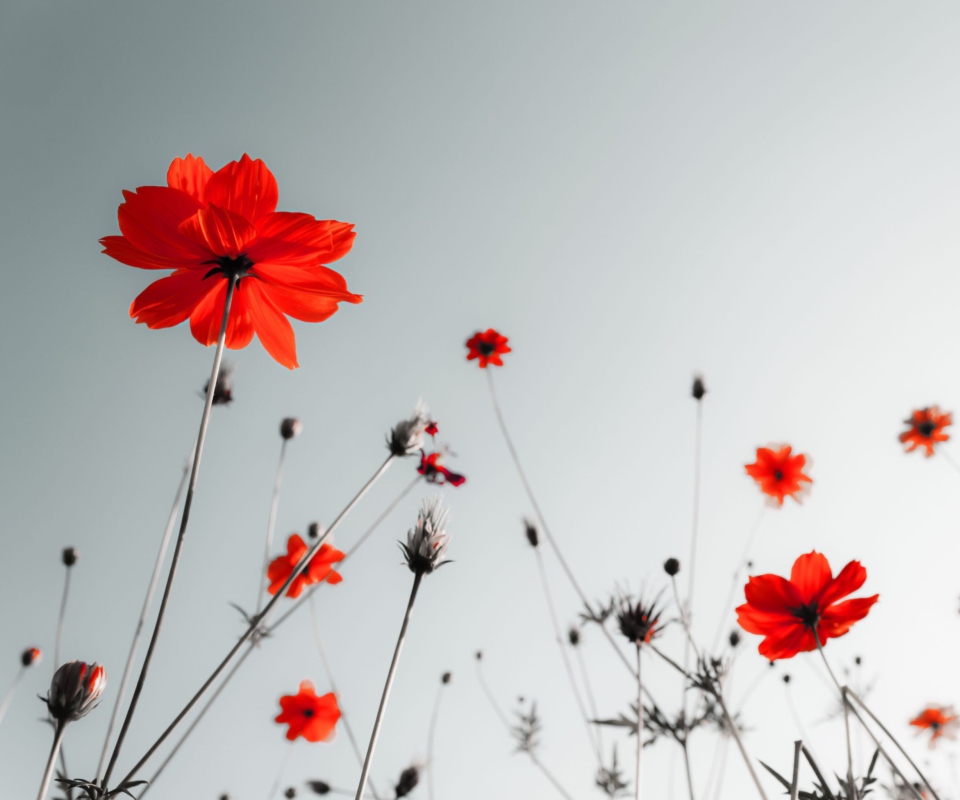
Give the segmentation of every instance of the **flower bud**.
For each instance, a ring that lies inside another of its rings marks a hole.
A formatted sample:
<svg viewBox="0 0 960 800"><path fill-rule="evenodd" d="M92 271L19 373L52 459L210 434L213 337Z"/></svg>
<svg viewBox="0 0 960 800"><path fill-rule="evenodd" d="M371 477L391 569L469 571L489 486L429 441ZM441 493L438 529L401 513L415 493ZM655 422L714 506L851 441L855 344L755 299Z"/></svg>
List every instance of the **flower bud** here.
<svg viewBox="0 0 960 800"><path fill-rule="evenodd" d="M27 667L40 662L42 655L40 648L32 647L23 651L21 655L21 662L22 666Z"/></svg>
<svg viewBox="0 0 960 800"><path fill-rule="evenodd" d="M443 685L449 684L452 679L452 673L448 671L444 672L441 678L441 681Z"/></svg>
<svg viewBox="0 0 960 800"><path fill-rule="evenodd" d="M481 650L477 650L475 654L475 659L478 661L482 661L483 657L483 653Z"/></svg>
<svg viewBox="0 0 960 800"><path fill-rule="evenodd" d="M536 547L539 545L539 532L534 522L526 518L524 519L525 533L526 537L531 546Z"/></svg>
<svg viewBox="0 0 960 800"><path fill-rule="evenodd" d="M76 548L70 547L62 549L62 563L69 568L78 562L79 554Z"/></svg>
<svg viewBox="0 0 960 800"><path fill-rule="evenodd" d="M573 626L571 626L568 631L568 639L571 646L576 647L580 644L581 638L581 634L579 629Z"/></svg>
<svg viewBox="0 0 960 800"><path fill-rule="evenodd" d="M286 789L284 793L284 797L291 800L295 797L297 793L295 788L291 786Z"/></svg>
<svg viewBox="0 0 960 800"><path fill-rule="evenodd" d="M680 570L680 563L678 559L674 558L668 558L664 564L664 569L667 574L672 577L677 575Z"/></svg>
<svg viewBox="0 0 960 800"><path fill-rule="evenodd" d="M302 430L302 425L299 419L290 417L283 419L280 426L280 431L281 437L285 440L289 440L300 434Z"/></svg>
<svg viewBox="0 0 960 800"><path fill-rule="evenodd" d="M311 522L308 527L308 537L311 539L316 539L320 536L323 531L323 527L317 522Z"/></svg>
<svg viewBox="0 0 960 800"><path fill-rule="evenodd" d="M316 794L321 795L325 795L331 793L331 786L326 782L319 780L312 780L307 782L308 787Z"/></svg>
<svg viewBox="0 0 960 800"><path fill-rule="evenodd" d="M410 794L419 783L420 779L420 767L415 764L402 771L398 782L394 788L396 798L402 798Z"/></svg>
<svg viewBox="0 0 960 800"><path fill-rule="evenodd" d="M93 709L106 684L106 669L96 663L90 664L80 661L70 661L61 666L54 674L46 700L51 715L61 724L80 719Z"/></svg>
<svg viewBox="0 0 960 800"><path fill-rule="evenodd" d="M732 648L736 648L739 644L741 640L741 637L738 631L735 630L730 633L729 638L729 643Z"/></svg>
<svg viewBox="0 0 960 800"><path fill-rule="evenodd" d="M424 500L415 525L408 533L406 544L400 543L408 568L413 572L419 574L430 574L447 562L445 557L449 539L446 529L449 513L442 505L439 496L429 500Z"/></svg>
<svg viewBox="0 0 960 800"><path fill-rule="evenodd" d="M790 674L784 674L782 678L784 684L789 684L791 680L791 678Z"/></svg>
<svg viewBox="0 0 960 800"><path fill-rule="evenodd" d="M702 376L698 375L694 379L691 393L694 399L700 402L707 392Z"/></svg>
<svg viewBox="0 0 960 800"><path fill-rule="evenodd" d="M212 400L212 405L229 405L233 400L232 394L233 384L232 377L233 365L226 361L223 361L215 382ZM204 385L203 396L205 396L209 390L209 381Z"/></svg>

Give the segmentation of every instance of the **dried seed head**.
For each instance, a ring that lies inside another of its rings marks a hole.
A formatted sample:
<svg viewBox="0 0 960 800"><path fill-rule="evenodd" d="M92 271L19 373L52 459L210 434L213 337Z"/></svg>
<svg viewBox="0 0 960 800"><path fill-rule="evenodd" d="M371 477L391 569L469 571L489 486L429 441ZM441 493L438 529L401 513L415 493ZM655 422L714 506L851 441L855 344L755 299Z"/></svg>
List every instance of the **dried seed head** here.
<svg viewBox="0 0 960 800"><path fill-rule="evenodd" d="M631 643L639 645L651 642L661 631L660 618L661 610L657 605L659 601L659 596L649 603L645 601L642 595L634 602L629 595L619 598L617 618L620 631Z"/></svg>
<svg viewBox="0 0 960 800"><path fill-rule="evenodd" d="M284 797L290 799L296 797L297 793L296 788L291 786L286 789L284 793Z"/></svg>
<svg viewBox="0 0 960 800"><path fill-rule="evenodd" d="M736 648L739 644L741 640L741 637L738 631L734 630L730 634L728 639L729 643L732 648Z"/></svg>
<svg viewBox="0 0 960 800"><path fill-rule="evenodd" d="M78 561L79 553L76 548L70 547L62 549L61 559L62 557L62 563L69 568L73 566Z"/></svg>
<svg viewBox="0 0 960 800"><path fill-rule="evenodd" d="M395 787L394 787L396 798L401 798L410 794L419 783L420 779L420 765L414 764L403 770Z"/></svg>
<svg viewBox="0 0 960 800"><path fill-rule="evenodd" d="M32 647L23 651L21 655L21 662L22 666L27 667L40 662L42 655L40 648Z"/></svg>
<svg viewBox="0 0 960 800"><path fill-rule="evenodd" d="M60 723L75 721L83 717L93 709L106 684L106 669L96 663L90 664L80 661L70 661L61 666L54 674L46 700L51 715Z"/></svg>
<svg viewBox="0 0 960 800"><path fill-rule="evenodd" d="M308 527L307 531L309 539L317 539L321 535L323 531L323 527L317 522L311 522Z"/></svg>
<svg viewBox="0 0 960 800"><path fill-rule="evenodd" d="M539 545L539 532L534 522L528 518L524 518L523 521L525 529L525 534L527 539L531 546L536 547Z"/></svg>
<svg viewBox="0 0 960 800"><path fill-rule="evenodd" d="M702 375L696 375L693 382L691 393L694 399L700 402L707 392Z"/></svg>
<svg viewBox="0 0 960 800"><path fill-rule="evenodd" d="M299 435L302 430L302 424L299 419L290 417L282 420L280 427L280 435L285 440L289 440Z"/></svg>
<svg viewBox="0 0 960 800"><path fill-rule="evenodd" d="M430 574L445 563L445 555L449 540L446 530L449 513L441 504L441 498L435 497L424 501L414 527L408 532L406 544L401 543L407 565L412 572L419 574Z"/></svg>
<svg viewBox="0 0 960 800"><path fill-rule="evenodd" d="M442 674L441 680L442 684L446 685L450 683L452 679L452 673L448 671Z"/></svg>
<svg viewBox="0 0 960 800"><path fill-rule="evenodd" d="M580 644L581 638L581 634L580 629L572 625L568 630L568 639L571 646L576 647Z"/></svg>
<svg viewBox="0 0 960 800"><path fill-rule="evenodd" d="M663 566L666 573L672 577L677 575L680 570L680 563L678 559L670 557L666 560Z"/></svg>
<svg viewBox="0 0 960 800"><path fill-rule="evenodd" d="M232 377L233 369L233 365L226 361L223 361L214 386L212 405L229 405L233 400L232 394L233 384ZM203 394L205 397L209 389L209 380L204 386Z"/></svg>
<svg viewBox="0 0 960 800"><path fill-rule="evenodd" d="M324 781L318 780L312 780L307 782L307 786L316 794L321 795L325 795L331 793L331 786Z"/></svg>
<svg viewBox="0 0 960 800"><path fill-rule="evenodd" d="M399 457L413 455L424 447L424 437L427 427L435 423L429 418L427 406L421 401L417 405L412 416L408 419L402 420L394 426L387 438L387 446L392 455Z"/></svg>

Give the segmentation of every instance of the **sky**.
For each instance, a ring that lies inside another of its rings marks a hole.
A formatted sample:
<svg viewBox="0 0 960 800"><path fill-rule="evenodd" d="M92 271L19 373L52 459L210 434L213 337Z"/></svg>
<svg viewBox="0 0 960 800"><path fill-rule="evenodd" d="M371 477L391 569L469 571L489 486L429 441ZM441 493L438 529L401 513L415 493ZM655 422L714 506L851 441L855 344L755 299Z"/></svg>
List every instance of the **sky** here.
<svg viewBox="0 0 960 800"><path fill-rule="evenodd" d="M290 373L254 344L233 354L236 402L214 411L182 563L150 676L119 763L132 766L235 641L243 626L232 604L255 605L282 417L299 416L304 432L289 446L277 521L278 539L334 517L385 458L384 434L424 397L468 482L444 493L451 508L451 564L423 581L372 770L381 790L427 751L428 726L443 671L454 673L442 696L433 765L436 797L558 797L515 746L480 692L473 655L481 648L489 687L509 713L520 696L536 701L543 723L541 759L575 798L594 796L595 765L559 659L522 518L531 512L492 412L484 374L465 360L464 340L492 325L514 348L494 377L504 413L544 514L588 597L664 586L663 559L677 555L689 576L696 404L689 395L693 374L704 373L702 488L692 628L705 644L731 624L723 599L763 499L743 470L761 444L785 441L812 458L813 488L803 503L765 512L751 556L755 571L786 574L797 555L817 548L835 568L859 558L880 601L867 619L827 648L838 673L860 656L872 706L955 799L951 746L930 754L905 723L927 703L957 703L960 476L946 458L904 454L896 438L909 411L930 404L959 407L960 211L960 10L955 3L570 2L482 3L173 0L150 4L8 0L0 14L0 232L3 248L0 521L0 692L15 676L23 647L42 646L45 660L27 673L0 729L0 782L11 797L33 796L51 740L37 696L47 691L63 580L62 547L79 548L63 635L64 657L105 663L111 679L101 707L69 729L64 750L77 776L93 774L129 643L182 466L196 434L211 356L183 327L153 332L129 320L128 305L152 277L102 256L97 239L115 233L122 190L161 182L172 158L194 152L216 168L246 152L265 161L280 182L280 208L356 223L356 246L336 267L364 300L316 326L295 322L300 368ZM319 778L352 790L360 771L347 739L290 747L273 718L304 677L328 689L309 612L302 611L253 655L152 790L150 798L266 798L286 757L283 786ZM344 583L317 593L317 625L345 710L362 744L368 738L412 581L397 548L431 488L418 485L343 569ZM805 654L770 669L747 634L728 688L743 709L746 745L757 759L788 771L793 740L803 735L830 770L843 770L843 733L821 665ZM750 796L749 777L733 750L701 730L690 739L697 800ZM601 717L625 712L636 688L596 629L585 629L583 653ZM395 463L335 535L347 548L413 480L415 462ZM662 741L647 750L644 790L653 798L684 797L677 747ZM550 551L544 566L564 625L575 620L580 606ZM681 682L652 656L643 673L650 689L678 704ZM633 770L632 742L607 731L624 770ZM676 625L663 636L667 653L683 654ZM726 759L720 794L710 771Z"/></svg>

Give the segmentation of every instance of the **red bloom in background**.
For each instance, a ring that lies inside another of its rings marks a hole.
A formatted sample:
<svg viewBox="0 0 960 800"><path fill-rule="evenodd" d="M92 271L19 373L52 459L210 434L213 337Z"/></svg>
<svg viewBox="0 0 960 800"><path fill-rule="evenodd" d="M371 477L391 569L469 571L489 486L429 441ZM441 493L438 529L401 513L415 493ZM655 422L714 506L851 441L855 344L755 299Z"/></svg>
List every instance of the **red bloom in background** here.
<svg viewBox="0 0 960 800"><path fill-rule="evenodd" d="M504 366L500 356L511 351L511 348L507 346L508 338L503 336L490 327L486 332L478 332L465 343L468 350L467 360L479 359L479 368L485 368L490 364L498 366Z"/></svg>
<svg viewBox="0 0 960 800"><path fill-rule="evenodd" d="M917 727L919 733L925 730L931 733L929 748L934 748L941 737L953 740L957 738L957 728L960 727L960 723L952 706L928 706L915 718L910 721L910 725Z"/></svg>
<svg viewBox="0 0 960 800"><path fill-rule="evenodd" d="M915 411L904 423L910 427L899 435L899 441L905 445L908 453L920 448L924 448L926 457L933 456L936 443L948 441L950 437L943 429L952 424L952 413L941 413L939 407L935 405Z"/></svg>
<svg viewBox="0 0 960 800"><path fill-rule="evenodd" d="M342 581L342 576L332 569L334 564L343 560L345 554L325 542L310 561L307 567L293 580L286 593L288 597L297 598L305 587L325 580L332 585ZM270 584L267 591L272 595L277 593L305 555L309 549L300 536L294 532L289 538L287 544L287 554L278 557L270 563L267 573Z"/></svg>
<svg viewBox="0 0 960 800"><path fill-rule="evenodd" d="M189 318L192 335L204 346L217 342L229 279L237 280L226 337L226 346L234 350L248 346L255 332L266 350L277 362L291 369L297 366L294 332L287 317L309 322L322 322L337 311L339 302L361 303L362 296L350 293L342 276L324 265L343 257L351 248L355 236L352 224L315 218L305 213L277 212L278 184L263 162L245 155L214 173L200 157L175 158L167 172L167 186L143 186L126 193L117 213L121 235L101 238L104 253L125 264L144 269L175 271L149 285L132 303L129 315L152 329L176 326Z"/></svg>
<svg viewBox="0 0 960 800"><path fill-rule="evenodd" d="M448 483L456 488L466 482L465 476L454 472L441 465L438 460L443 456L443 451L437 451L427 455L425 451L421 451L421 460L417 472L424 476L427 482L441 484Z"/></svg>
<svg viewBox="0 0 960 800"><path fill-rule="evenodd" d="M775 450L764 447L758 448L756 452L756 461L745 466L747 474L757 482L762 492L777 501L781 507L785 497L790 496L799 503L798 495L806 489L802 483L812 484L812 479L802 471L808 460L803 454L791 455L793 449L788 445L784 445Z"/></svg>
<svg viewBox="0 0 960 800"><path fill-rule="evenodd" d="M312 682L305 680L300 683L298 694L280 697L281 713L274 719L277 723L289 725L286 737L291 742L301 735L309 742L328 741L333 737L336 724L341 715L335 695L331 692L318 697L315 692Z"/></svg>
<svg viewBox="0 0 960 800"><path fill-rule="evenodd" d="M799 557L795 562L789 580L774 574L751 576L745 588L746 603L736 609L740 626L748 632L765 636L759 647L760 654L771 661L792 657L799 653L816 649L818 637L821 645L848 632L855 622L865 617L880 595L837 602L860 588L865 581L867 573L858 560L850 562L833 578L827 558L815 551Z"/></svg>

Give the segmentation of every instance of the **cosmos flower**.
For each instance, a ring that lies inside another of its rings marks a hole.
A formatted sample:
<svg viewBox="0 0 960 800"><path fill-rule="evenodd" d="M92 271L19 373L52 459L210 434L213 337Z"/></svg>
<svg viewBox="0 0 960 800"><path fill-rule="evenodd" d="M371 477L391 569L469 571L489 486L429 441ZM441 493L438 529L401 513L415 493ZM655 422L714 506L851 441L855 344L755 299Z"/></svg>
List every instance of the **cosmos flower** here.
<svg viewBox="0 0 960 800"><path fill-rule="evenodd" d="M47 707L54 719L61 723L71 722L81 718L94 708L106 684L106 673L105 668L95 663L91 665L81 661L71 661L62 665L54 674L46 700Z"/></svg>
<svg viewBox="0 0 960 800"><path fill-rule="evenodd" d="M916 717L910 721L910 725L915 726L919 733L925 730L930 732L929 748L933 749L941 737L953 740L957 739L957 730L960 726L960 722L952 706L928 706Z"/></svg>
<svg viewBox="0 0 960 800"><path fill-rule="evenodd" d="M344 560L344 554L329 544L323 543L308 565L292 582L286 592L288 597L297 598L306 586L325 581L331 584L336 584L342 581L342 576L333 569L333 564ZM272 596L277 593L306 554L309 548L298 534L294 533L289 538L287 544L287 553L276 558L268 566L267 577L270 582L268 590Z"/></svg>
<svg viewBox="0 0 960 800"><path fill-rule="evenodd" d="M770 661L794 657L797 653L816 650L818 637L821 645L848 632L854 623L864 618L880 595L839 601L860 588L866 580L867 572L859 561L851 561L834 578L827 560L822 554L814 551L799 557L794 563L789 580L774 574L751 576L745 588L746 603L737 608L738 622L745 631L765 636L759 647L759 653Z"/></svg>
<svg viewBox="0 0 960 800"><path fill-rule="evenodd" d="M658 607L659 597L648 603L640 596L634 602L630 596L625 595L619 598L617 606L617 620L620 631L630 642L637 645L648 644L660 633L663 627L660 623L660 616L663 610Z"/></svg>
<svg viewBox="0 0 960 800"><path fill-rule="evenodd" d="M300 683L297 695L281 696L280 701L281 713L274 719L277 723L289 725L286 737L290 742L301 736L310 742L331 741L335 732L335 727L341 715L335 695L331 692L318 697L311 681L305 680Z"/></svg>
<svg viewBox="0 0 960 800"><path fill-rule="evenodd" d="M217 342L229 280L237 281L226 336L227 348L246 348L255 333L274 360L291 369L297 366L294 332L287 317L317 323L336 313L340 302L360 303L363 297L349 292L343 276L325 266L350 252L355 235L352 224L315 218L305 213L277 212L278 184L265 164L244 154L239 161L230 162L215 173L198 157L175 158L167 173L166 186L143 186L126 193L117 213L121 235L101 238L105 254L129 266L153 270L174 270L171 274L152 283L132 303L129 316L153 329L171 327L189 319L193 337L204 346Z"/></svg>
<svg viewBox="0 0 960 800"><path fill-rule="evenodd" d="M934 455L935 444L950 440L944 429L952 424L952 413L942 413L937 405L929 407L914 411L911 416L904 422L909 428L899 435L899 441L904 444L907 452L911 452L919 448L924 448L926 458Z"/></svg>
<svg viewBox="0 0 960 800"><path fill-rule="evenodd" d="M500 356L511 351L511 348L507 346L508 338L501 335L492 327L483 332L478 332L465 343L468 350L467 360L478 359L479 368L485 368L490 364L498 366L504 366Z"/></svg>
<svg viewBox="0 0 960 800"><path fill-rule="evenodd" d="M465 476L451 471L438 462L444 456L444 451L436 451L428 455L425 451L421 451L421 460L417 472L424 477L427 482L441 484L448 483L456 488L466 482Z"/></svg>
<svg viewBox="0 0 960 800"><path fill-rule="evenodd" d="M761 491L782 506L785 497L789 496L798 502L806 488L802 484L810 484L813 480L802 471L807 463L807 457L801 454L791 456L792 448L788 445L784 445L775 450L764 447L758 448L756 452L756 462L745 466L747 474L756 481Z"/></svg>
<svg viewBox="0 0 960 800"><path fill-rule="evenodd" d="M424 574L431 573L447 562L444 558L449 541L449 535L445 532L450 512L442 506L439 496L429 500L424 500L415 525L408 533L406 544L401 543L407 565L413 573Z"/></svg>

